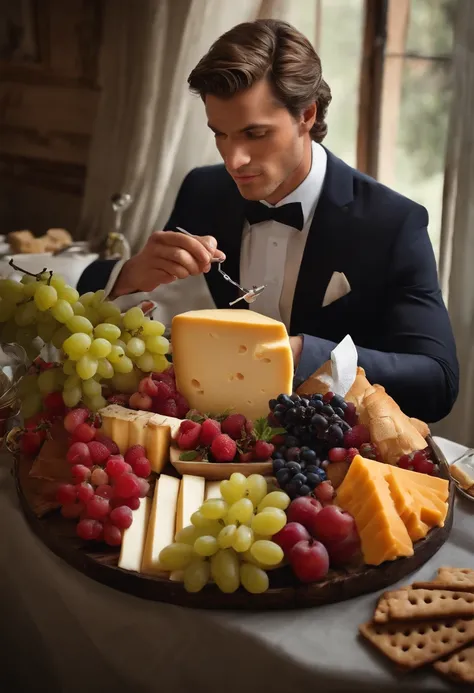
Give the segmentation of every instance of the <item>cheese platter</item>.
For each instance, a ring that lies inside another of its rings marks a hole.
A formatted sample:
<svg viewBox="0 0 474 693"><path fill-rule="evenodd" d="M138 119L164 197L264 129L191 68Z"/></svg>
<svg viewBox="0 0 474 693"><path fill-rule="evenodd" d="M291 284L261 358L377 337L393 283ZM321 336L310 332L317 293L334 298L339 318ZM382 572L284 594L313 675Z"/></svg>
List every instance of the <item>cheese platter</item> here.
<svg viewBox="0 0 474 693"><path fill-rule="evenodd" d="M81 296L53 272L25 273L23 280L0 279L0 336L5 343L24 341L31 363L17 388L23 423L7 435L22 509L32 528L56 554L95 580L145 598L204 608L281 609L330 603L382 588L413 572L438 550L449 534L453 518L454 490L444 459L423 422L407 417L382 386L370 383L360 367L346 377L344 391L335 374L344 370L328 361L294 392L292 352L286 328L278 321L248 310L200 310L176 315L171 328L172 346L165 336L165 327L136 306L123 313L99 291ZM42 348L51 344L58 351L55 361L44 361ZM343 350L332 352L336 362Z"/></svg>

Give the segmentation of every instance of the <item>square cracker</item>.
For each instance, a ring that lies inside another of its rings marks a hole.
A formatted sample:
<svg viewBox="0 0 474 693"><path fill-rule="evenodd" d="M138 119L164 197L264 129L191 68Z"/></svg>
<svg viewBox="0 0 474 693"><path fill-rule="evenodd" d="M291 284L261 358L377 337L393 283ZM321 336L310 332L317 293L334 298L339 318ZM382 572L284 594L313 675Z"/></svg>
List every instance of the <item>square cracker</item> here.
<svg viewBox="0 0 474 693"><path fill-rule="evenodd" d="M461 647L474 640L474 619L447 619L438 621L411 621L381 624L370 622L360 626L359 631L368 641L394 662L405 669L410 670L425 665L453 652Z"/></svg>
<svg viewBox="0 0 474 693"><path fill-rule="evenodd" d="M474 645L463 649L453 654L444 657L433 664L435 670L447 676L457 682L474 683Z"/></svg>
<svg viewBox="0 0 474 693"><path fill-rule="evenodd" d="M474 593L466 592L435 589L410 589L387 596L389 618L398 620L417 619L450 618L464 616L474 616Z"/></svg>
<svg viewBox="0 0 474 693"><path fill-rule="evenodd" d="M389 591L382 594L378 602L375 610L373 619L375 623L387 623L390 619L389 608L389 604L388 599L391 597L395 597L403 592L407 591L411 587L409 586L407 587L403 587L398 590L393 591Z"/></svg>
<svg viewBox="0 0 474 693"><path fill-rule="evenodd" d="M436 581L444 581L464 587L468 586L474 590L474 569L449 567L444 566L439 568Z"/></svg>

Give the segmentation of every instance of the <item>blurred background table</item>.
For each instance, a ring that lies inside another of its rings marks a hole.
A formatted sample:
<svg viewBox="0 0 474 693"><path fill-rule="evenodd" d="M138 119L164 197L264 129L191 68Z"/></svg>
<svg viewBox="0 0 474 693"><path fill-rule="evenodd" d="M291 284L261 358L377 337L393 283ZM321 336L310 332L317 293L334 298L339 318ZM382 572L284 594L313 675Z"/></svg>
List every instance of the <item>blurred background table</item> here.
<svg viewBox="0 0 474 693"><path fill-rule="evenodd" d="M34 273L40 272L45 268L63 276L70 285L75 287L84 269L99 256L93 253L82 254L66 252L55 256L50 253L34 254L24 254L10 255L0 259L0 276L5 276L10 274L12 270L8 263L12 257L14 263L21 268Z"/></svg>

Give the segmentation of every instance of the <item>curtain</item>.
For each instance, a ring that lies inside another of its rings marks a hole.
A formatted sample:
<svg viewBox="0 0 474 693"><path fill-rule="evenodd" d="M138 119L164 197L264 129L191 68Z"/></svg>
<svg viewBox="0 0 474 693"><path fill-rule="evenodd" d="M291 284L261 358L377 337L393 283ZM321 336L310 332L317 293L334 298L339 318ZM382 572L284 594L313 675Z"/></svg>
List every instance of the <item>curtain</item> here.
<svg viewBox="0 0 474 693"><path fill-rule="evenodd" d="M474 222L474 2L470 0L458 0L453 52L453 94L449 130L443 209L440 262L440 279L450 315L456 340L461 373L459 397L450 415L436 427L435 433L474 448Z"/></svg>
<svg viewBox="0 0 474 693"><path fill-rule="evenodd" d="M116 192L131 193L134 203L124 215L123 231L133 250L139 250L153 230L161 228L165 224L183 178L194 167L219 161L213 139L206 126L204 110L200 99L188 92L187 76L217 37L236 24L262 17L276 16L286 19L292 0L155 0L105 0L104 31L101 55L101 82L102 92L91 147L84 200L78 234L80 238L92 240L103 238L112 227L111 195Z"/></svg>

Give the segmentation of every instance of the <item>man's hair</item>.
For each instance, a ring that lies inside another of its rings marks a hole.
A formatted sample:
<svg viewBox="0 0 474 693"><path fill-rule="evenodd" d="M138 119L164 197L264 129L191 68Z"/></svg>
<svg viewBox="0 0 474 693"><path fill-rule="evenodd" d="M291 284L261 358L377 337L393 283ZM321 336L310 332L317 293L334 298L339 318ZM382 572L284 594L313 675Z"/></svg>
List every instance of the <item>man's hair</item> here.
<svg viewBox="0 0 474 693"><path fill-rule="evenodd" d="M312 139L320 143L327 134L326 114L331 98L330 88L322 77L321 61L308 39L288 23L269 19L263 19L258 21L239 24L224 34L217 40L191 73L188 79L189 88L204 100L208 94L221 98L229 98L241 91L248 89L261 79L267 79L277 100L295 117L300 116L306 108L315 102L317 107L316 121L310 132Z"/></svg>

